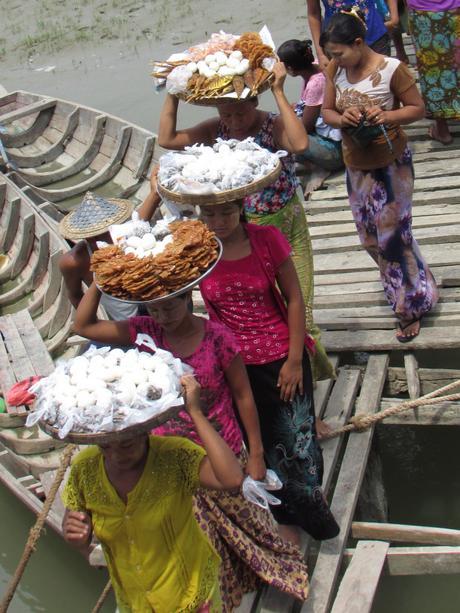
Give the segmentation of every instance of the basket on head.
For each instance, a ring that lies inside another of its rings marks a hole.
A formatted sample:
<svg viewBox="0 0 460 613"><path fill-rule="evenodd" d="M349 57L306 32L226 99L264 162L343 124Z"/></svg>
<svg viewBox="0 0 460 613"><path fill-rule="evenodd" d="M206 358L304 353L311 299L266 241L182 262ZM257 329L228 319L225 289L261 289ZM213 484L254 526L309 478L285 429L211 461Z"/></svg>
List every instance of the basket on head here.
<svg viewBox="0 0 460 613"><path fill-rule="evenodd" d="M269 173L262 178L240 187L208 194L193 194L173 191L163 186L159 182L157 188L160 195L166 199L177 203L197 205L205 205L222 204L238 200L257 192L274 183L278 178L281 172L282 168L281 162L279 160L277 166Z"/></svg>
<svg viewBox="0 0 460 613"><path fill-rule="evenodd" d="M169 420L177 417L180 411L184 410L184 405L171 407L143 422L131 425L123 429L104 432L69 432L62 440L58 434L58 428L52 426L43 420L38 421L41 429L55 439L77 444L82 445L96 445L120 442L150 431L160 426Z"/></svg>
<svg viewBox="0 0 460 613"><path fill-rule="evenodd" d="M251 91L247 97L235 97L226 95L213 97L191 98L191 95L184 92L174 94L177 98L184 102L198 106L212 106L217 107L223 104L234 103L242 103L247 101L260 95L271 88L272 82L274 77L270 76L256 91Z"/></svg>
<svg viewBox="0 0 460 613"><path fill-rule="evenodd" d="M59 230L64 238L71 240L79 240L97 236L107 231L110 225L124 222L130 217L134 209L134 204L128 200L114 198L106 199L89 192L87 192L79 206L60 221Z"/></svg>

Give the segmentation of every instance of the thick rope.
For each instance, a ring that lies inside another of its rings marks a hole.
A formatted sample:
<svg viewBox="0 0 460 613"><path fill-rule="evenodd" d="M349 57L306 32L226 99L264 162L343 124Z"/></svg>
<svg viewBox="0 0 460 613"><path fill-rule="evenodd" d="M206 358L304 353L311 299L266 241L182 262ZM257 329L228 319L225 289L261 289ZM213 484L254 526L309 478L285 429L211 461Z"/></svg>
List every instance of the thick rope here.
<svg viewBox="0 0 460 613"><path fill-rule="evenodd" d="M35 549L36 544L41 535L46 519L71 460L72 456L76 449L76 445L71 444L64 448L60 461L60 466L56 472L56 476L47 496L42 509L38 515L35 524L31 529L24 550L13 577L0 605L0 613L6 613L30 558Z"/></svg>
<svg viewBox="0 0 460 613"><path fill-rule="evenodd" d="M92 611L92 613L98 613L102 607L111 589L111 581L109 580L103 590L95 606Z"/></svg>
<svg viewBox="0 0 460 613"><path fill-rule="evenodd" d="M441 396L451 390L460 386L460 379L454 382L416 399L408 400L376 413L365 413L356 415L350 419L350 423L336 430L324 435L321 440L331 439L345 433L354 431L361 432L365 430L374 424L386 418L403 412L409 409L414 409L423 405L436 405L444 402L460 400L460 393Z"/></svg>

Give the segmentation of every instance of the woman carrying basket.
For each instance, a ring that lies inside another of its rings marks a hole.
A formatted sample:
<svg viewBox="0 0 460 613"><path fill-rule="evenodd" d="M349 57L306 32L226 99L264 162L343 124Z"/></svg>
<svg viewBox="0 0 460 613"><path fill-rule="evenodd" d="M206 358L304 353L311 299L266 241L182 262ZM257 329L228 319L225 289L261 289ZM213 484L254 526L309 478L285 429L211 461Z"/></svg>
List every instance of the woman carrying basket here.
<svg viewBox="0 0 460 613"><path fill-rule="evenodd" d="M378 265L385 294L398 320L397 340L407 343L419 334L421 318L436 304L438 297L436 283L412 234L412 198L414 175L411 152L407 144L407 138L400 126L424 117L424 105L413 78L406 65L394 58L387 58L373 51L364 41L366 29L363 17L357 10L334 15L321 36L321 44L332 60L328 70L328 82L323 107L323 115L327 123L342 129L344 159L347 170L347 189L352 212L362 245Z"/></svg>
<svg viewBox="0 0 460 613"><path fill-rule="evenodd" d="M252 136L258 144L272 151L283 149L292 154L282 158L282 171L276 182L259 192L244 199L244 210L248 221L262 225L274 225L281 230L293 249L292 257L299 277L305 306L307 327L316 342L316 353L312 363L315 380L335 376L320 341L320 331L313 321L313 259L311 242L305 212L296 192L298 184L295 172L295 154L303 153L308 146L308 135L285 96L283 87L287 71L282 63L277 63L274 68L275 77L271 87L280 114L268 113L257 108L259 99L253 98L242 101L220 103L217 107L218 117L203 122L191 128L177 130L178 99L174 96L167 94L160 118L159 135L159 144L168 149L180 149L196 143L213 144L216 138L243 140Z"/></svg>
<svg viewBox="0 0 460 613"><path fill-rule="evenodd" d="M73 460L70 475L63 494L66 510L63 524L64 538L84 553L88 553L93 530L101 543L105 554L120 613L153 611L157 613L184 612L220 613L222 609L218 579L220 558L195 521L192 506L193 496L199 487L226 490L239 489L243 478L242 470L234 454L204 416L200 404L200 387L191 375L183 377L186 410L200 437L204 449L184 439L173 437L167 438L144 435L118 443L109 443L85 449Z"/></svg>
<svg viewBox="0 0 460 613"><path fill-rule="evenodd" d="M230 333L223 326L192 314L189 309L190 292L148 307L150 315L117 322L98 320L97 313L100 294L94 283L83 298L76 313L75 330L84 336L99 343L128 345L134 343L139 333L145 333L152 337L158 347L169 351L193 368L195 375L201 386L201 404L204 414L237 456L249 474L256 479L262 479L265 474L263 450L256 409L244 365L235 342ZM225 493L219 490L201 489L194 496L195 517L221 557L220 584L224 612L229 612L240 604L243 593L255 590L261 581L271 584L301 600L305 600L308 590L307 572L299 550L279 536L278 529L270 513L245 500L240 492ZM185 437L202 446L201 436L190 416L182 410L177 419L172 419L154 432L160 435ZM243 449L241 430L234 409L235 404L246 436L250 454ZM142 350L151 351L149 347L140 346Z"/></svg>

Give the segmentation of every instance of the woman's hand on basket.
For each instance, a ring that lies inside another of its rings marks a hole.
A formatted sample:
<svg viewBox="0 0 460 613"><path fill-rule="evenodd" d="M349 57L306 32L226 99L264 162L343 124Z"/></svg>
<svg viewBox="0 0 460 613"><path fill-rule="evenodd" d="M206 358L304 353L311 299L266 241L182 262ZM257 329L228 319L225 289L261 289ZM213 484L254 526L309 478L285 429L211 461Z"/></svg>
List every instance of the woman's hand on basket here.
<svg viewBox="0 0 460 613"><path fill-rule="evenodd" d="M156 194L158 190L158 180L159 164L157 164L153 166L150 177L150 188L152 193Z"/></svg>
<svg viewBox="0 0 460 613"><path fill-rule="evenodd" d="M263 452L259 453L249 453L248 460L246 466L246 473L255 480L264 480L266 473L266 465L264 459Z"/></svg>
<svg viewBox="0 0 460 613"><path fill-rule="evenodd" d="M302 395L303 393L303 377L302 360L293 360L288 358L280 369L277 385L280 389L280 396L282 400L286 402L293 401L297 391Z"/></svg>
<svg viewBox="0 0 460 613"><path fill-rule="evenodd" d="M185 408L190 415L193 413L201 413L201 402L200 397L201 387L197 380L192 374L188 374L181 377L180 383L181 383L185 404Z"/></svg>
<svg viewBox="0 0 460 613"><path fill-rule="evenodd" d="M370 123L374 125L384 125L387 121L387 112L383 110L377 106L372 106L366 109L366 120Z"/></svg>
<svg viewBox="0 0 460 613"><path fill-rule="evenodd" d="M358 106L353 106L345 109L341 117L341 127L345 128L348 127L354 127L358 125L362 117L362 113Z"/></svg>
<svg viewBox="0 0 460 613"><path fill-rule="evenodd" d="M74 511L67 511L63 523L63 531L65 540L77 547L83 547L89 544L92 532L91 519L90 515L84 512Z"/></svg>
<svg viewBox="0 0 460 613"><path fill-rule="evenodd" d="M273 68L274 80L272 84L272 91L281 90L282 92L287 73L286 68L283 62L277 61Z"/></svg>

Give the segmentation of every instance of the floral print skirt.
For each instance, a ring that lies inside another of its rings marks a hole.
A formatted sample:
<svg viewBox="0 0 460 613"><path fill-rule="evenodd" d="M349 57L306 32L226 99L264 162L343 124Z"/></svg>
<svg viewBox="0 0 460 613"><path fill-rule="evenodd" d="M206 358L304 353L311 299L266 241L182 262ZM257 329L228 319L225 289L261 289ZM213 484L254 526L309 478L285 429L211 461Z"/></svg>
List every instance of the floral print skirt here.
<svg viewBox="0 0 460 613"><path fill-rule="evenodd" d="M307 568L299 549L279 536L277 525L271 513L248 501L240 493L199 489L194 498L194 514L200 526L221 557L220 578L220 591L223 613L229 613L240 604L244 594L256 590L262 583L266 583L303 601L307 597L309 586ZM247 462L244 451L239 458L243 465Z"/></svg>
<svg viewBox="0 0 460 613"><path fill-rule="evenodd" d="M417 64L420 76L420 83L428 115L435 119L460 119L460 8L436 12L414 10L410 12L411 27L416 51Z"/></svg>
<svg viewBox="0 0 460 613"><path fill-rule="evenodd" d="M361 243L379 267L381 280L386 297L398 318L405 322L420 318L436 304L438 295L435 279L428 267L412 234L412 196L414 180L414 174L410 149L407 146L400 159L386 167L367 171L347 169L347 189L352 212Z"/></svg>
<svg viewBox="0 0 460 613"><path fill-rule="evenodd" d="M339 528L324 498L321 486L322 482L323 466L322 452L316 438L315 419L311 371L308 357L305 352L303 362L303 377L304 395L297 394L292 402L282 402L277 384L280 370L286 359L259 365L247 365L247 370L258 413L267 466L276 472L283 484L283 488L274 494L283 502L280 506L273 506L272 511L275 518L280 524L299 526L314 538L320 540L334 537L339 533Z"/></svg>

